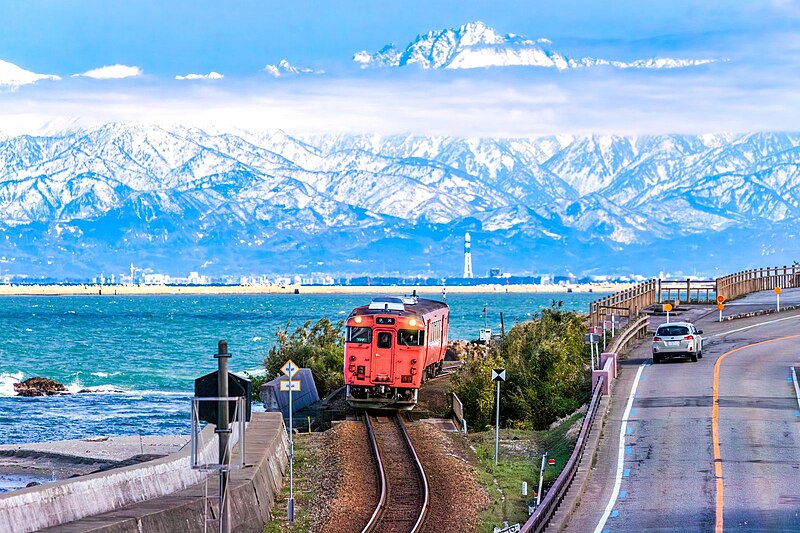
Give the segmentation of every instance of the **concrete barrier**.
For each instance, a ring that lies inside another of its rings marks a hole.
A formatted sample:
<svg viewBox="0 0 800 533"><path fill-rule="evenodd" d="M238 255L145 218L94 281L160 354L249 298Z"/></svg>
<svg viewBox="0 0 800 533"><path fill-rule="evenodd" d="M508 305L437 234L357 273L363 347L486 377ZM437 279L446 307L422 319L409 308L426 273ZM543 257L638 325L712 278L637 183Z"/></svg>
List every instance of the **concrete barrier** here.
<svg viewBox="0 0 800 533"><path fill-rule="evenodd" d="M20 532L39 530L63 533L91 532L122 533L166 533L214 530L218 515L217 495L218 489L217 477L213 475L206 479L206 472L188 468L188 448L172 456L135 466L78 478L73 480L16 491L5 496L18 498L25 492L27 522L36 522L40 515L54 516L58 521L47 526L19 524L19 528L5 525L6 516L0 515L0 530ZM280 413L254 413L246 434L245 467L232 471L229 483L229 497L231 501L231 523L233 531L260 532L270 519L270 512L283 481L283 476L288 464L288 437ZM164 476L159 477L155 463L171 460L178 454L185 463L188 471L201 477L202 482L150 499L143 499L144 494L137 493L138 485L128 484L105 496L109 478L137 468L144 474L155 476L152 481L156 485ZM45 489L58 485L81 482L95 488L67 507L58 496L59 490L46 492ZM90 512L95 508L92 498L116 501L114 507L95 513ZM83 518L70 520L64 509L76 510ZM116 500L114 494L139 501L129 505ZM239 453L237 445L231 463L238 462ZM216 439L207 439L212 448L216 449ZM213 432L215 426L209 425L204 431Z"/></svg>
<svg viewBox="0 0 800 533"><path fill-rule="evenodd" d="M602 368L598 370L594 370L592 373L592 388L594 389L601 377L604 378L601 391L602 395L606 395L610 394L612 383L612 379L616 377L616 356L612 352L611 354L605 353L604 355L610 355L613 357L605 357Z"/></svg>

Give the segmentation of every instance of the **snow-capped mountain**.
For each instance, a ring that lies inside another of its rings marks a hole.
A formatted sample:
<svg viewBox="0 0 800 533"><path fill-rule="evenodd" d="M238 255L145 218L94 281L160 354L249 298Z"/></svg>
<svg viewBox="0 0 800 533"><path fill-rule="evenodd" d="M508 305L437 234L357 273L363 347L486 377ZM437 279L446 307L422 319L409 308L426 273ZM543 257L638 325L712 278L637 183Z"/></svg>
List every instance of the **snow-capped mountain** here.
<svg viewBox="0 0 800 533"><path fill-rule="evenodd" d="M0 88L6 88L15 89L21 86L31 84L41 80L61 80L59 76L35 73L24 69L8 61L0 60Z"/></svg>
<svg viewBox="0 0 800 533"><path fill-rule="evenodd" d="M701 65L717 61L712 59L648 58L627 62L590 58L569 58L553 50L551 41L545 38L533 40L513 34L502 36L481 21L466 24L457 29L447 29L429 32L416 38L401 51L393 45L387 45L377 52L371 54L365 50L354 54L353 60L363 68L380 67L400 67L414 64L425 69L468 69L492 67L526 66L555 68L559 70L605 65L620 68L659 69L666 68L678 68Z"/></svg>
<svg viewBox="0 0 800 533"><path fill-rule="evenodd" d="M310 68L298 67L292 65L285 59L281 59L277 65L268 64L264 67L264 71L277 78L288 75L305 74L322 74L325 72L315 70Z"/></svg>
<svg viewBox="0 0 800 533"><path fill-rule="evenodd" d="M0 139L0 274L73 275L124 271L130 262L178 274L202 268L211 274L264 272L399 273L429 272L440 276L459 274L463 232L471 231L476 273L497 265L511 272L548 271L568 266L574 272L637 273L696 269L710 273L798 259L797 220L800 215L800 134L764 133L746 135L586 136L503 139L361 135L328 135L300 138L279 131L210 134L198 129L135 124L112 124L42 137L22 136Z"/></svg>

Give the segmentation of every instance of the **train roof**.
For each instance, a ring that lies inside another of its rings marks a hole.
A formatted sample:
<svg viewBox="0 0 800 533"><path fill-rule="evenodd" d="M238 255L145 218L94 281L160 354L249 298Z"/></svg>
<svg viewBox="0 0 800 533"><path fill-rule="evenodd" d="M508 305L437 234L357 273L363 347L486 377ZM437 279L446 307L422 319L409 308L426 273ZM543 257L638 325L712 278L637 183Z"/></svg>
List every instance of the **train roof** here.
<svg viewBox="0 0 800 533"><path fill-rule="evenodd" d="M449 309L449 306L443 302L411 296L393 297L377 297L373 299L369 305L360 307L353 311L351 315L356 313L364 315L371 314L376 314L395 313L402 314L408 312L421 315L425 315L436 310Z"/></svg>

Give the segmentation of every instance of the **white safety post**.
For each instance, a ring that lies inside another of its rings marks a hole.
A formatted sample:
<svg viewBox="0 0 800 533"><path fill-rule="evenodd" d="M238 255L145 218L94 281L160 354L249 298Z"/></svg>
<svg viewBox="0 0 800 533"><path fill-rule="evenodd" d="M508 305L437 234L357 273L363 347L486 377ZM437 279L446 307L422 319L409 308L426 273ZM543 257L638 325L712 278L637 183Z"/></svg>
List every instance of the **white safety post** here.
<svg viewBox="0 0 800 533"><path fill-rule="evenodd" d="M538 508L541 500L541 496L543 483L543 475L545 467L545 462L547 455L547 451L545 451L542 456L538 488L538 491L536 497L536 504Z"/></svg>
<svg viewBox="0 0 800 533"><path fill-rule="evenodd" d="M506 373L505 369L492 369L492 380L496 382L496 427L495 450L495 465L498 465L499 443L499 413L500 391L500 382L505 380Z"/></svg>

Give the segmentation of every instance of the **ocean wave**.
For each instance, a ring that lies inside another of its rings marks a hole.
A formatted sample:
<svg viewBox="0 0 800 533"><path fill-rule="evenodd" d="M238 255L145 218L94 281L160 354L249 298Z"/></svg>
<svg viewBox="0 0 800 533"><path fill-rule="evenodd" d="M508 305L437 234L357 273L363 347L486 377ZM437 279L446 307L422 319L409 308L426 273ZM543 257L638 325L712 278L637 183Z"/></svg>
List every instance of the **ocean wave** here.
<svg viewBox="0 0 800 533"><path fill-rule="evenodd" d="M111 377L116 376L121 374L122 373L118 371L109 373L107 372L97 371L99 372L94 372L90 373L90 375L103 378Z"/></svg>
<svg viewBox="0 0 800 533"><path fill-rule="evenodd" d="M252 342L257 342L262 340L262 337L258 336L256 336L251 339Z"/></svg>
<svg viewBox="0 0 800 533"><path fill-rule="evenodd" d="M25 375L21 372L13 373L2 372L4 373L0 373L0 397L7 396L15 396L16 392L13 387L14 383L20 383Z"/></svg>

